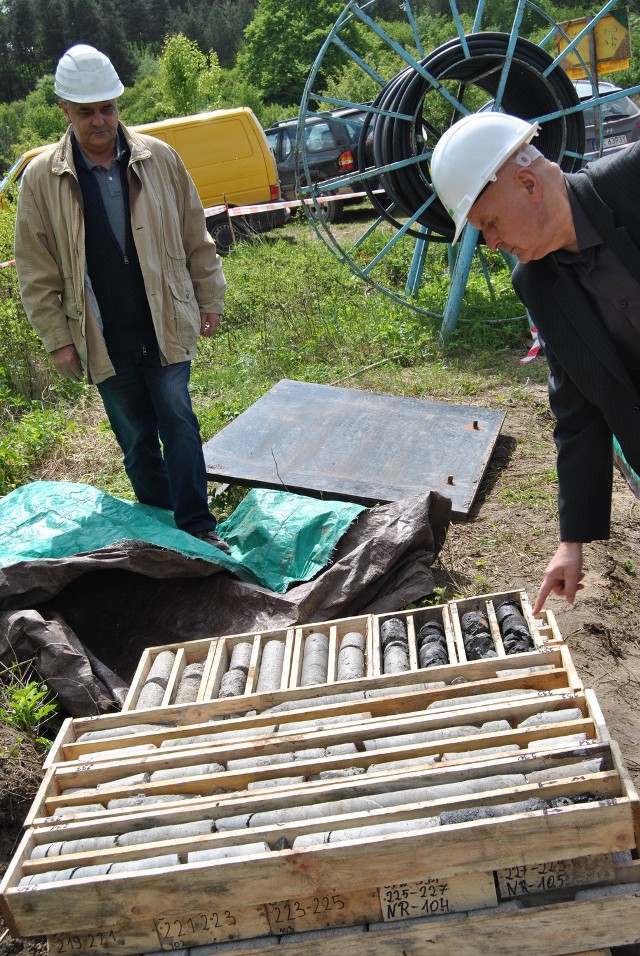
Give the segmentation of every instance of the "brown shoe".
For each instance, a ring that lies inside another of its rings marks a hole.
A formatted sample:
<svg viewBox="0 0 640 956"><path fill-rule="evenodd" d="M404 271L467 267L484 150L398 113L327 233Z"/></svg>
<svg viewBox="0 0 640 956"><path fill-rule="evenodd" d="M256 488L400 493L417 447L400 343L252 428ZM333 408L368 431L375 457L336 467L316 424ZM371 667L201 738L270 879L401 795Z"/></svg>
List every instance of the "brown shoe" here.
<svg viewBox="0 0 640 956"><path fill-rule="evenodd" d="M216 548L226 554L231 554L231 549L227 543L212 529L205 529L194 533L193 536L202 541Z"/></svg>

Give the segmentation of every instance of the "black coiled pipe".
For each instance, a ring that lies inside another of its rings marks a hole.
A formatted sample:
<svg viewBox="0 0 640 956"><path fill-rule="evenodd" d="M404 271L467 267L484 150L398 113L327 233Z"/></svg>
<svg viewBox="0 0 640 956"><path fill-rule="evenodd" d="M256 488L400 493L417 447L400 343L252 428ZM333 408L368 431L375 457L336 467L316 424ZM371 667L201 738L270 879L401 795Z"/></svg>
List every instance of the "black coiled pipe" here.
<svg viewBox="0 0 640 956"><path fill-rule="evenodd" d="M410 115L411 121L370 112L362 130L358 151L360 171L373 167L383 169L390 164L405 161L423 153L427 144L431 150L440 134L429 121L429 98L442 95L413 67L408 67L386 84L372 105L377 109ZM573 107L579 102L574 86L565 72L559 67L544 76L545 71L553 61L548 53L527 39L517 38L501 103L502 110L525 120ZM467 57L460 37L447 42L419 62L437 81L455 80L464 86L474 84L493 98L497 92L510 38L507 33L483 32L466 36ZM535 141L536 147L549 159L558 163L564 171L570 172L580 167L582 161L567 153L584 153L584 121L582 112L576 112L545 123ZM423 162L380 173L379 184L396 207L394 213L411 217L433 193L427 163ZM453 222L437 198L415 221L433 232L429 239L450 242L454 231ZM380 215L399 228L401 223L388 213L369 184L366 188L370 200ZM421 237L422 233L408 229L410 235ZM453 114L451 123L460 117Z"/></svg>

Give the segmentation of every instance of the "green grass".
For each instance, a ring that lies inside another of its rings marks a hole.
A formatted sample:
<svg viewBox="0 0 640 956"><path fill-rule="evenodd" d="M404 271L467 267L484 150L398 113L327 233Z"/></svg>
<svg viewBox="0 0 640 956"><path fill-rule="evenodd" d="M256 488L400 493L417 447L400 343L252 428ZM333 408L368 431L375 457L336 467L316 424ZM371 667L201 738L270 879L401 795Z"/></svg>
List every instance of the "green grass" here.
<svg viewBox="0 0 640 956"><path fill-rule="evenodd" d="M498 499L506 504L519 503L525 505L533 513L540 511L547 513L552 512L557 493L557 475L554 468L541 473L534 473L514 479L511 483L500 489L498 493Z"/></svg>
<svg viewBox="0 0 640 956"><path fill-rule="evenodd" d="M305 220L288 227L286 236L275 233L238 246L223 262L229 288L222 327L214 339L202 339L192 369L192 397L205 442L283 378L289 378L443 401L484 404L489 390L491 406L506 411L515 403L530 404L532 419L549 413L528 387L530 382L542 384L546 376L544 362L522 367L516 359L525 352L526 326L510 288L508 272L491 263L494 296L488 295L483 277L472 273L457 329L443 345L440 338L441 317L422 314L380 292L355 275L320 242ZM11 270L3 270L0 291L0 496L45 474L60 480L85 481L117 497L134 498L117 448L94 388L57 377L27 324ZM55 706L43 685L10 671L0 675L0 719L43 741ZM534 507L540 495L556 494L552 475L542 474L509 481L500 491L506 504L517 502ZM450 288L444 253L436 256L419 294L420 305L443 309ZM406 275L408 250L399 243L375 277L400 291ZM246 491L232 486L211 502L220 520L230 515ZM470 585L476 593L490 592L489 567L478 561ZM439 587L429 601L445 600L445 587ZM496 540L505 533L495 528Z"/></svg>
<svg viewBox="0 0 640 956"><path fill-rule="evenodd" d="M508 321L508 315L515 303L490 308L493 319L501 311L507 313L507 320L499 325L488 325L484 316L471 306L450 341L442 347L439 338L441 321L419 313L383 294L352 274L301 222L289 228L296 241L266 237L237 247L224 261L228 287L223 327L215 338L202 342L192 375L192 390L204 437L210 437L283 377L325 383L365 383L374 378L381 390L456 400L478 395L487 389L487 375L508 392L515 386L510 350L522 341L526 326L523 320ZM429 276L428 288L440 288L445 302L445 276Z"/></svg>

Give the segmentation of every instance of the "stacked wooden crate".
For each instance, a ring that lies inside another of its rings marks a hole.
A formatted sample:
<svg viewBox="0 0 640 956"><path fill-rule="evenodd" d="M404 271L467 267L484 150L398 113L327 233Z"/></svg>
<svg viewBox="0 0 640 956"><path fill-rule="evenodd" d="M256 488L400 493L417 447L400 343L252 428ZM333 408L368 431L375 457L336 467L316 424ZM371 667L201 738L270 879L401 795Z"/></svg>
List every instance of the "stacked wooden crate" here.
<svg viewBox="0 0 640 956"><path fill-rule="evenodd" d="M188 951L194 956L228 951L259 955L280 944L299 956L433 953L559 954L593 950L640 939L640 875L637 865L639 801L592 692L584 688L550 612L534 621L526 594L520 590L389 615L359 617L258 634L236 635L150 649L142 657L122 713L66 721L49 756L44 780L26 822L26 833L0 888L4 913L15 936L47 935L54 953ZM532 649L511 653L500 627L505 603L514 601L529 630ZM474 661L463 625L469 611L487 621L493 648ZM420 668L422 644L428 631L440 633L447 662ZM386 648L395 641L401 652L392 674Z"/></svg>

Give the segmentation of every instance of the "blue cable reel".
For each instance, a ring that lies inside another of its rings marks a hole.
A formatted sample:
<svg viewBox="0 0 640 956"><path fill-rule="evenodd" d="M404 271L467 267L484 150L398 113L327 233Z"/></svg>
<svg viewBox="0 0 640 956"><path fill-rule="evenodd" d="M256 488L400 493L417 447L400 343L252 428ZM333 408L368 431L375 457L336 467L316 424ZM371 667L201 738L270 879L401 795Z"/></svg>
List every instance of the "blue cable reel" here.
<svg viewBox="0 0 640 956"><path fill-rule="evenodd" d="M461 117L481 109L502 110L541 125L534 145L569 173L601 154L605 143L602 106L613 100L640 92L640 84L607 94L601 92L593 56L603 30L620 38L621 55L628 53L629 21L640 16L633 3L614 0L576 26L557 23L533 0L518 0L511 19L498 30L483 29L483 23L494 23L499 14L490 0L479 0L471 28L466 30L456 0L449 0L453 38L426 54L420 29L419 0L404 0L401 7L407 24L397 32L411 39L400 44L376 18L377 0L349 0L323 43L306 82L301 101L296 143L298 196L313 201L304 207L316 231L336 257L378 290L419 313L440 319L443 340L455 329L472 268L480 269L490 297L496 298L491 275L495 265L475 229L467 225L457 246L452 247L453 224L433 190L428 169L433 148L446 128ZM303 136L307 120L324 109L363 107L367 112L357 148L357 164L350 173L314 182ZM322 198L342 192L364 191L375 215L348 245L337 236L323 213ZM432 308L423 293L422 276L430 274L429 255L441 256L445 245L449 272L449 289L444 309ZM368 90L367 104L323 93L323 65L330 55L332 70L340 58L359 91ZM585 143L584 111L595 107L595 143ZM570 76L587 76L592 96L581 101ZM363 38L373 41L383 56L357 52ZM511 256L500 254L509 270L516 263ZM384 70L371 64L383 61Z"/></svg>

